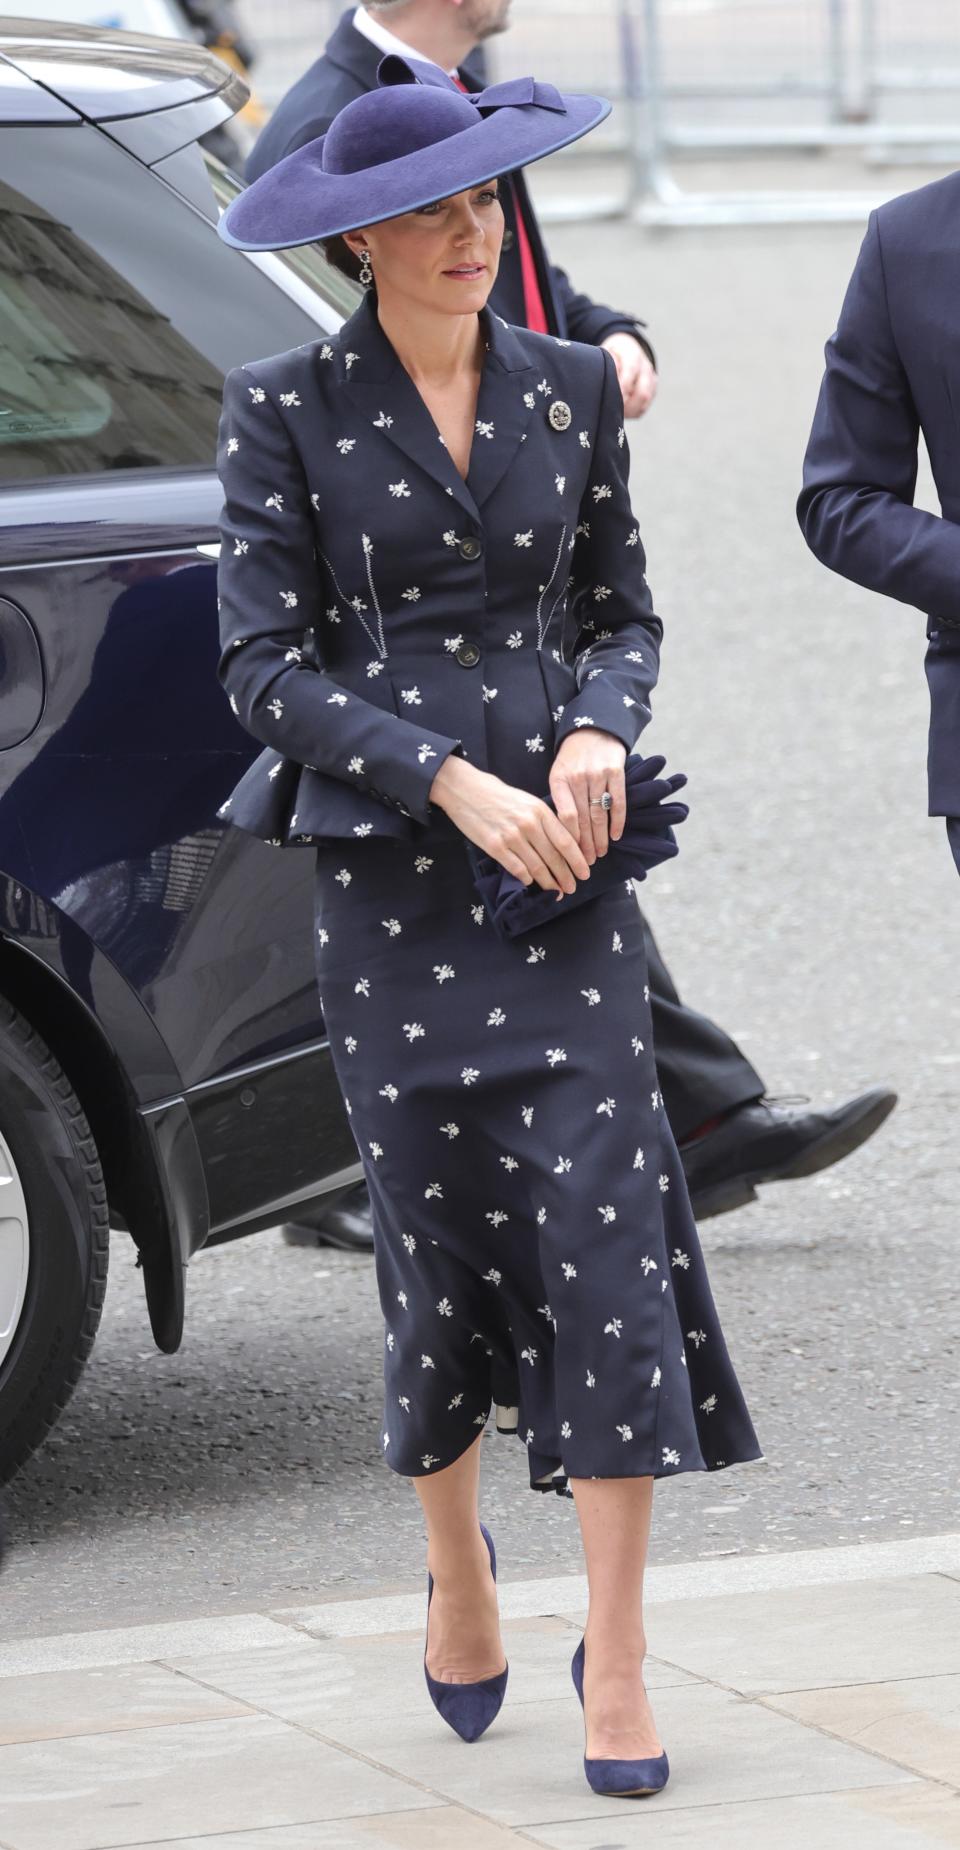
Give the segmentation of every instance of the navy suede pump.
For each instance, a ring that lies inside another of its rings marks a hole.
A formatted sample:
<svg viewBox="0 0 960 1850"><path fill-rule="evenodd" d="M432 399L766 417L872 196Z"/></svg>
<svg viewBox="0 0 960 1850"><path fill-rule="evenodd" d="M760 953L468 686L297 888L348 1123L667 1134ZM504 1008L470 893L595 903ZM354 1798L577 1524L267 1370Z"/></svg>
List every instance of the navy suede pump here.
<svg viewBox="0 0 960 1850"><path fill-rule="evenodd" d="M649 1795L663 1789L669 1777L669 1764L666 1752L658 1756L640 1760L592 1759L584 1758L584 1770L590 1788L599 1795L620 1797ZM573 1681L582 1707L585 1645L582 1639L572 1659L571 1669Z"/></svg>
<svg viewBox="0 0 960 1850"><path fill-rule="evenodd" d="M454 1684L433 1679L426 1667L426 1649L424 1655L424 1674L430 1697L439 1714L464 1741L474 1742L485 1732L500 1710L507 1685L509 1666L495 1676L472 1683ZM482 1523L481 1532L489 1552L492 1575L496 1581L496 1558L493 1539ZM432 1575L428 1575L428 1615L434 1587Z"/></svg>

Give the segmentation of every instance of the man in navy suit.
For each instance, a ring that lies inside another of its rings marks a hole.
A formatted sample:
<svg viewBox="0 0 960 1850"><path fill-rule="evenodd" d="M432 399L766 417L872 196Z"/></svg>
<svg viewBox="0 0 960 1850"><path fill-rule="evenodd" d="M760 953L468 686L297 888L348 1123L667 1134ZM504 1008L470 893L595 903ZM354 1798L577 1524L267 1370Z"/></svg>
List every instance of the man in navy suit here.
<svg viewBox="0 0 960 1850"><path fill-rule="evenodd" d="M701 1219L753 1201L759 1183L808 1175L843 1158L871 1136L896 1103L896 1094L878 1087L833 1107L798 1111L766 1097L763 1079L729 1035L715 1022L683 1003L648 925L644 920L658 1069L665 1106L681 1151L695 1211ZM380 59L390 51L438 65L469 91L485 87L481 45L506 28L510 0L384 0L343 13L323 52L280 102L247 160L246 177L252 181L296 149L325 133L341 108L376 86ZM490 304L509 323L607 348L616 362L626 417L638 417L648 409L656 389L655 357L641 321L631 314L601 305L574 288L564 271L550 263L521 171L501 180L500 195L506 221L502 257ZM365 1190L329 1205L302 1237L316 1241L318 1228L333 1243L369 1249L371 1238Z"/></svg>
<svg viewBox="0 0 960 1850"><path fill-rule="evenodd" d="M281 101L261 133L246 163L246 179L254 180L288 154L326 132L335 116L352 100L376 87L379 61L388 51L440 65L469 91L484 89L486 79L480 45L506 27L510 0L381 0L381 4L345 11L320 56ZM615 360L628 416L640 416L652 402L657 386L655 355L637 316L600 305L573 288L565 272L549 260L521 171L500 186L505 222L503 254L490 305L509 323L608 348Z"/></svg>
<svg viewBox="0 0 960 1850"><path fill-rule="evenodd" d="M960 355L957 339L960 292L960 172L889 202L872 214L835 331L826 347L826 368L807 452L797 514L809 547L822 562L854 581L916 607L926 614L926 668L931 701L928 766L929 814L945 817L949 842L960 872ZM939 517L914 507L920 432L927 446L941 508Z"/></svg>

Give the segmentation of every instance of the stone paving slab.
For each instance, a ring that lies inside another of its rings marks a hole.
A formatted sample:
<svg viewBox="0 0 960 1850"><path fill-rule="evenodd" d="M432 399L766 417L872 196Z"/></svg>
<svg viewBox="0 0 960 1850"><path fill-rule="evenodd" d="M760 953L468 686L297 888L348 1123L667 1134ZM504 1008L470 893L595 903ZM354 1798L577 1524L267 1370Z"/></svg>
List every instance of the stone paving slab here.
<svg viewBox="0 0 960 1850"><path fill-rule="evenodd" d="M358 1757L344 1753L270 1717L251 1717L190 1723L0 1748L0 1840L15 1850L109 1850L138 1841L162 1841L191 1832L199 1834L303 1823L311 1820L425 1807L439 1801Z"/></svg>
<svg viewBox="0 0 960 1850"><path fill-rule="evenodd" d="M287 1828L247 1831L164 1840L162 1850L515 1850L520 1840L517 1835L457 1807L442 1807L436 1809L328 1822L319 1821ZM161 1850L155 1841L125 1846L121 1850Z"/></svg>
<svg viewBox="0 0 960 1850"><path fill-rule="evenodd" d="M659 1850L810 1850L960 1850L960 1582L942 1570L904 1575L901 1549L870 1556L867 1579L856 1580L857 1547L830 1582L814 1568L802 1586L788 1584L784 1557L736 1567L752 1590L738 1590L732 1563L715 1564L688 1598L654 1601L648 1619L654 1650L649 1681L672 1768L670 1784L655 1800L598 1800L582 1779L583 1719L569 1683L569 1658L578 1633L579 1578L565 1582L570 1609L550 1611L564 1583L505 1583L504 1606L534 1608L504 1622L512 1677L504 1710L486 1737L472 1747L459 1742L431 1710L422 1681L423 1597L408 1630L383 1630L396 1616L394 1597L372 1600L362 1622L350 1611L341 1636L317 1636L278 1614L250 1614L29 1641L22 1672L11 1640L0 1680L0 1850L482 1850L534 1843L555 1850L629 1850L655 1841ZM946 1545L930 1552L941 1565L954 1558Z"/></svg>
<svg viewBox="0 0 960 1850"><path fill-rule="evenodd" d="M818 1850L947 1850L960 1844L960 1797L941 1790L911 1785L798 1796L787 1799L753 1801L664 1812L641 1800L628 1818L619 1812L608 1832L586 1823L529 1828L529 1839L552 1850L695 1850L811 1850L811 1844Z"/></svg>
<svg viewBox="0 0 960 1850"><path fill-rule="evenodd" d="M766 1698L766 1705L799 1721L888 1757L926 1777L956 1783L960 1780L960 1674L784 1693Z"/></svg>
<svg viewBox="0 0 960 1850"><path fill-rule="evenodd" d="M248 1706L217 1690L203 1687L158 1664L147 1663L53 1674L49 1673L0 1680L0 1745L159 1726L248 1714Z"/></svg>
<svg viewBox="0 0 960 1850"><path fill-rule="evenodd" d="M652 1610L647 1630L652 1651L698 1676L715 1679L746 1694L960 1673L960 1582L937 1574L920 1577L672 1603Z"/></svg>

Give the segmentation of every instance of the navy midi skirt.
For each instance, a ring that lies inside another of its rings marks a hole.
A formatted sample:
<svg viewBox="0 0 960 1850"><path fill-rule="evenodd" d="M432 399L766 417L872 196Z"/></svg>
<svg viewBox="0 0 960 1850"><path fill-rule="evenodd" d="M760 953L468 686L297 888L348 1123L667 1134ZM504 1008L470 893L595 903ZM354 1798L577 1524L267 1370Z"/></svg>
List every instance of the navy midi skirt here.
<svg viewBox="0 0 960 1850"><path fill-rule="evenodd" d="M759 1458L761 1453L718 1322L678 1155L657 1084L640 916L632 883L625 883L520 939L502 942L482 909L461 839L427 836L422 847L380 838L323 844L317 851L316 946L320 998L335 1065L372 1200L377 1282L385 1323L384 1454L399 1473L418 1476L451 1465L475 1439L496 1405L498 1429L516 1431L526 1446L532 1486L563 1491L569 1478L675 1475Z"/></svg>

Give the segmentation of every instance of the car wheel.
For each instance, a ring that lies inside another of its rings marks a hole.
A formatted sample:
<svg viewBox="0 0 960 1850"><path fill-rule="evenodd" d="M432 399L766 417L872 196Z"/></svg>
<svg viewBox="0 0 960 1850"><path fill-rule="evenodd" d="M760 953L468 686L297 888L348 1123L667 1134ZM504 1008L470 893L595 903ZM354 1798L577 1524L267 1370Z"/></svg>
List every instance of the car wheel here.
<svg viewBox="0 0 960 1850"><path fill-rule="evenodd" d="M106 1286L109 1232L106 1190L96 1146L78 1097L52 1053L24 1017L0 997L0 1483L10 1477L35 1449L68 1401L95 1339Z"/></svg>

